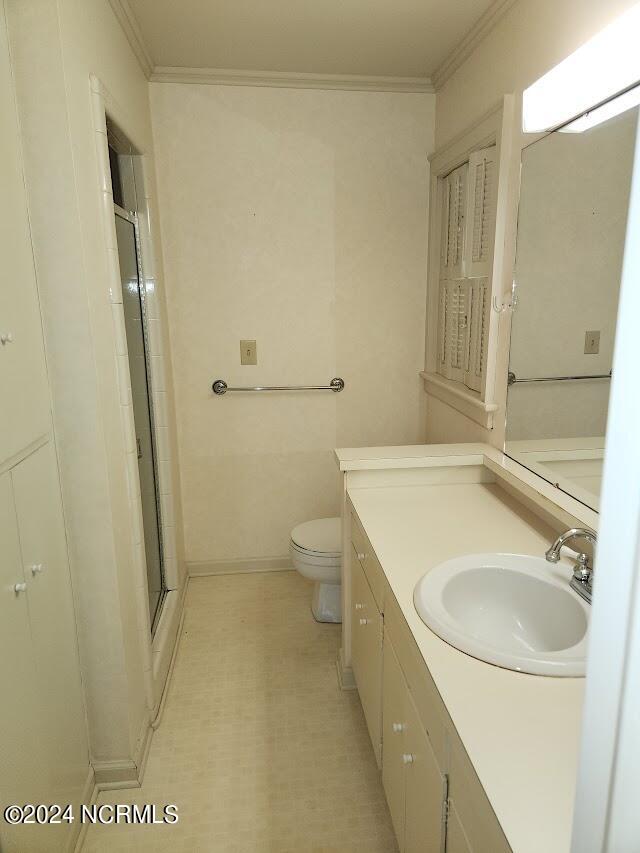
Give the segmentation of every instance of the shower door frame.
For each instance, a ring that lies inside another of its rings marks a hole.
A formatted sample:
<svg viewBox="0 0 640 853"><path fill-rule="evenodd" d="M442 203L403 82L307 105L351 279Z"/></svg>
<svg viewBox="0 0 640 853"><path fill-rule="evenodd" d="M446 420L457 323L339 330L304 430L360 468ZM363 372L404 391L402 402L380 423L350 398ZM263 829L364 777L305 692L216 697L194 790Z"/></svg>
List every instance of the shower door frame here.
<svg viewBox="0 0 640 853"><path fill-rule="evenodd" d="M151 359L151 342L149 332L149 321L142 248L138 215L136 211L128 211L113 201L114 216L119 216L130 223L133 227L138 279L138 294L141 310L141 319L147 390L147 406L149 414L151 433L151 449L154 483L154 494L157 518L156 526L159 546L161 587L160 594L154 613L149 613L151 632L153 638L168 590L165 573L165 555L163 531L163 513L160 495L160 474L158 462L156 417L153 399L153 373Z"/></svg>
<svg viewBox="0 0 640 853"><path fill-rule="evenodd" d="M158 205L154 197L153 156L140 136L135 123L96 75L89 74L88 89L95 146L95 191L99 199L104 237L104 288L103 297L111 317L112 354L115 383L119 393L120 439L117 462L124 475L114 499L127 512L128 546L122 554L135 578L135 619L140 639L148 719L154 726L162 707L162 701L177 642L187 586L183 557L182 529L179 523L180 500L175 423L173 417L173 393L160 248L156 237ZM160 497L164 511L162 517L165 594L155 630L151 632L141 509L138 463L136 450L123 305L123 299L115 230L114 203L108 147L108 118L122 134L130 147L126 153L132 154L136 189L136 206L149 320L149 331L154 388L152 401L157 435ZM129 639L133 650L136 642L132 634ZM148 732L141 741L148 743Z"/></svg>

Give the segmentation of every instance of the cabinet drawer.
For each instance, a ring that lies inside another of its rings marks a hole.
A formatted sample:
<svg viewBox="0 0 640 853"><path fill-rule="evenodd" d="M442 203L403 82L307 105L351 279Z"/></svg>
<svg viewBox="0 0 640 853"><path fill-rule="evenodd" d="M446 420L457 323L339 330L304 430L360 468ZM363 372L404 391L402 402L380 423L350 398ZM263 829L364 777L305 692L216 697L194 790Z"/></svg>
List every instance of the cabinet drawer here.
<svg viewBox="0 0 640 853"><path fill-rule="evenodd" d="M383 625L382 618L364 572L359 562L354 560L351 575L351 587L352 663L353 672L378 765L381 766L382 669L382 635Z"/></svg>
<svg viewBox="0 0 640 853"><path fill-rule="evenodd" d="M356 556L362 567L369 583L377 605L380 612L384 612L384 600L385 578L382 568L360 523L352 512L352 542Z"/></svg>

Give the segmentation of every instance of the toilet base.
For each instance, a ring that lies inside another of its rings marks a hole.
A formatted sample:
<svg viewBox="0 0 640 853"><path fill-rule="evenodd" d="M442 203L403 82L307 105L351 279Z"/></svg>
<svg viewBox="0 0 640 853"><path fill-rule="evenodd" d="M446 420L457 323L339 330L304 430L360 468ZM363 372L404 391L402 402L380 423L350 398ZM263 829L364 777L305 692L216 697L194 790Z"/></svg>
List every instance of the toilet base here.
<svg viewBox="0 0 640 853"><path fill-rule="evenodd" d="M316 621L320 622L335 623L342 623L341 606L341 585L316 582L314 585L311 607L312 613Z"/></svg>

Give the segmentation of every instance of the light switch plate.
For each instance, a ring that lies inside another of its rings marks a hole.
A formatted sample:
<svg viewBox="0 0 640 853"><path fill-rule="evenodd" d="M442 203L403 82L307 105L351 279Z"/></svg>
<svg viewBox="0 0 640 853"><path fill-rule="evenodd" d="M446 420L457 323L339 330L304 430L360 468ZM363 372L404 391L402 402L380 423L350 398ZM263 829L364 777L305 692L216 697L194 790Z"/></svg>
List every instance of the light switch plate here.
<svg viewBox="0 0 640 853"><path fill-rule="evenodd" d="M598 354L600 346L600 331L587 331L585 335L584 354Z"/></svg>
<svg viewBox="0 0 640 853"><path fill-rule="evenodd" d="M255 340L241 340L240 343L241 365L257 365L257 348Z"/></svg>

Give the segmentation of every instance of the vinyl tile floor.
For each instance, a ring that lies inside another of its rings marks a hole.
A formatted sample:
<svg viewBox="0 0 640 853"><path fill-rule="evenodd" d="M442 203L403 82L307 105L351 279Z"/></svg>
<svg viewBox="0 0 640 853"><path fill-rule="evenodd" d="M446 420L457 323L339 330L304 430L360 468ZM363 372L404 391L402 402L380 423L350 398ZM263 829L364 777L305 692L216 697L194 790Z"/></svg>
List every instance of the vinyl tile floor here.
<svg viewBox="0 0 640 853"><path fill-rule="evenodd" d="M397 849L383 790L357 692L339 690L335 667L340 640L340 626L315 623L310 610L311 584L293 571L195 578L190 581L180 645L160 726L154 734L142 787L101 793L99 803L155 804L159 816L165 803L178 805L179 821L172 825L94 825L87 833L82 853L297 853L394 853Z"/></svg>

